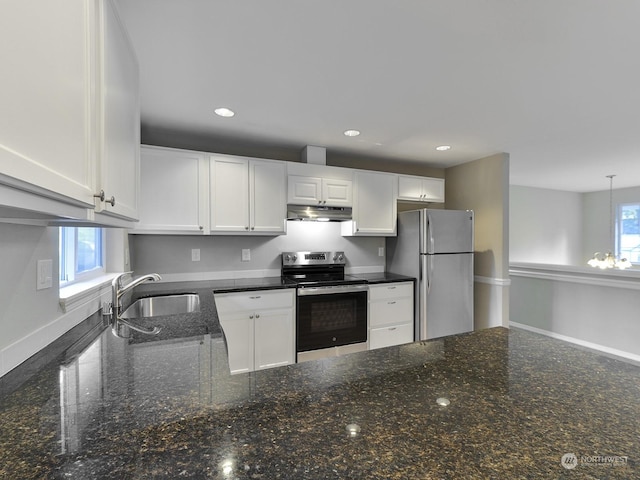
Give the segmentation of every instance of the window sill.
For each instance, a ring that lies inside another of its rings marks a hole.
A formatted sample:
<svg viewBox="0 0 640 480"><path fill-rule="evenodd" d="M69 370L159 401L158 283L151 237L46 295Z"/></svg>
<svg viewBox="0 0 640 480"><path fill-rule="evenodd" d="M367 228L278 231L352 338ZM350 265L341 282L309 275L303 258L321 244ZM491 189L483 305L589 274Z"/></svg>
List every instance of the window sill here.
<svg viewBox="0 0 640 480"><path fill-rule="evenodd" d="M63 312L67 313L87 303L100 299L106 292L110 292L112 281L119 273L110 273L82 282L60 288L59 293L59 302Z"/></svg>

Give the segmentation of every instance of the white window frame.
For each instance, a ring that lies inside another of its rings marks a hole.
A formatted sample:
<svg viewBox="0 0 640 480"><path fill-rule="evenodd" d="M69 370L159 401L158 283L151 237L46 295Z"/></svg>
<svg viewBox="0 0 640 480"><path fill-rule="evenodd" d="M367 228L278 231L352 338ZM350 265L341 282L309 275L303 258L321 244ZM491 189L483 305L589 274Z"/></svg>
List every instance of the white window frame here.
<svg viewBox="0 0 640 480"><path fill-rule="evenodd" d="M107 262L106 255L106 237L104 228L97 227L101 232L101 253L102 265L93 269L79 273L76 272L77 239L78 239L77 230L78 227L60 227L59 238L60 243L59 247L60 263L65 262L64 271L61 264L60 279L60 288L94 279L105 275L106 270L105 266ZM74 235L62 235L63 228L75 228ZM61 279L63 271L70 272L65 279ZM65 252L71 252L71 255L63 253L63 248ZM66 246L62 244L66 242Z"/></svg>
<svg viewBox="0 0 640 480"><path fill-rule="evenodd" d="M618 258L622 258L626 256L622 252L622 246L623 224L622 211L624 207L631 206L640 206L640 201L638 202L629 202L621 203L617 204L616 215L616 222L615 235L616 239L615 244L615 253ZM638 261L633 261L631 257L627 259L635 266L640 266L640 256ZM638 247L640 249L640 239Z"/></svg>

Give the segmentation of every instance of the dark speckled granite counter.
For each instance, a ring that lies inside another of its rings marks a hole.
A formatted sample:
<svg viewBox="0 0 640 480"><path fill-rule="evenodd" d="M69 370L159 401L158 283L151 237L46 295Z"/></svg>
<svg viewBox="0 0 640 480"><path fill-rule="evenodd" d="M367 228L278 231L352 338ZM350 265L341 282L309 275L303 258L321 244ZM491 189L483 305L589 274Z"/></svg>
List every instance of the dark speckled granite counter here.
<svg viewBox="0 0 640 480"><path fill-rule="evenodd" d="M211 301L214 281L190 285L180 284L180 290L203 293L203 314L176 318L164 337L121 339L104 330L73 346L12 393L0 396L0 478L137 479L141 478L312 479L640 479L640 367L577 348L560 341L519 330L499 328L229 377L224 344ZM564 468L560 461L564 454L576 454L575 469ZM176 285L149 286L153 293L176 292ZM351 436L346 426L357 424L360 432ZM618 464L601 464L604 459L616 457ZM448 407L437 404L439 397L450 400Z"/></svg>

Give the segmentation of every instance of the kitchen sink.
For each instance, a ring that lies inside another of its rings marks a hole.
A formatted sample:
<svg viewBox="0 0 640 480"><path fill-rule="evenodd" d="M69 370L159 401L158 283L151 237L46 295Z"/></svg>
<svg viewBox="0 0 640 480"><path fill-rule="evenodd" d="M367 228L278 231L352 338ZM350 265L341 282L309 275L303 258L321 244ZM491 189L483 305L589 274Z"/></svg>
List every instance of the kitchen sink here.
<svg viewBox="0 0 640 480"><path fill-rule="evenodd" d="M200 300L198 294L187 293L189 294L179 294L156 296L140 298L133 303L121 314L120 318L125 319L131 319L147 317L152 317L192 313L200 312Z"/></svg>

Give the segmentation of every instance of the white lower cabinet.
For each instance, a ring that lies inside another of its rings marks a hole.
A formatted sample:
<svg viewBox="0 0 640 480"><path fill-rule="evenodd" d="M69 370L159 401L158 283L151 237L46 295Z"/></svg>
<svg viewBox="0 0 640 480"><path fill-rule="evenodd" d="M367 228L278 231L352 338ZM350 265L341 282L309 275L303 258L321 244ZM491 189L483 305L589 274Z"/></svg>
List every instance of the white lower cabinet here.
<svg viewBox="0 0 640 480"><path fill-rule="evenodd" d="M231 293L215 293L215 299L218 315L227 343L230 373L236 374L291 364L295 363L295 289L286 289L282 290L267 290Z"/></svg>
<svg viewBox="0 0 640 480"><path fill-rule="evenodd" d="M374 284L369 286L369 349L373 349L414 342L414 337L414 294L413 282L399 282L395 283Z"/></svg>

